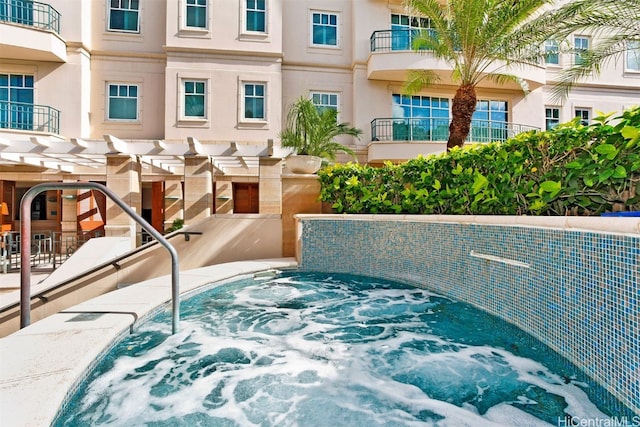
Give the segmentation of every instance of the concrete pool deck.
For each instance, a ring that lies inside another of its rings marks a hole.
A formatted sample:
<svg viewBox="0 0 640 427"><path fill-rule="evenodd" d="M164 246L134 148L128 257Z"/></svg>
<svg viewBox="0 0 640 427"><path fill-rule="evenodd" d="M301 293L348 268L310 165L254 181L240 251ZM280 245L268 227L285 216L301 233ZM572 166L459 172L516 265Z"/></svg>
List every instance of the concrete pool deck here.
<svg viewBox="0 0 640 427"><path fill-rule="evenodd" d="M46 318L0 340L0 418L5 426L41 426L50 425L68 394L77 381L112 342L121 334L134 326L136 321L157 307L171 301L171 276L164 276L133 285L92 299ZM294 258L232 262L180 272L180 292L184 293L207 284L272 269L285 269L298 267ZM172 330L169 323L167 329Z"/></svg>

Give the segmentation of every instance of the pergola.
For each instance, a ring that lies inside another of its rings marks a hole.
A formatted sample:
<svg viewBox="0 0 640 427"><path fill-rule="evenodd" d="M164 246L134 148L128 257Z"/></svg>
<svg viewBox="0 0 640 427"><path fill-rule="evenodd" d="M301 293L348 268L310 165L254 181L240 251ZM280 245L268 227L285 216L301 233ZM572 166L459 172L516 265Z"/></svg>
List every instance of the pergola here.
<svg viewBox="0 0 640 427"><path fill-rule="evenodd" d="M127 155L138 156L143 167L165 175L182 175L184 171L184 158L188 156L208 157L216 175L258 175L259 157L285 157L290 151L274 145L271 139L262 144L235 142L201 142L192 136L185 141L141 140L123 140L111 135L105 135L99 140L75 138L66 139L38 136L27 136L23 139L15 139L15 133L10 140L0 135L0 167L4 165L28 165L47 169L53 172L60 172L74 174L106 174L106 156L111 155Z"/></svg>

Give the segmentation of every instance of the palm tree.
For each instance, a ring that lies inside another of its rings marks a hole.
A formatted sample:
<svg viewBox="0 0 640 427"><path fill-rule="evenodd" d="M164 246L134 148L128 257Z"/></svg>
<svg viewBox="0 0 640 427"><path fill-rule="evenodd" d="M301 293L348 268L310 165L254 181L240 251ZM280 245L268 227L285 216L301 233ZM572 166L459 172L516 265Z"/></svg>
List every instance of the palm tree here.
<svg viewBox="0 0 640 427"><path fill-rule="evenodd" d="M335 138L341 135L349 135L357 137L363 132L359 129L350 127L348 123L338 123L337 118L337 110L328 108L320 109L309 98L301 97L289 107L287 115L285 128L280 132L281 146L293 148L298 155L309 155L334 160L339 151L353 156L355 154L353 150L335 141Z"/></svg>
<svg viewBox="0 0 640 427"><path fill-rule="evenodd" d="M540 46L552 33L553 24L542 26L532 25L541 14L543 6L550 4L553 0L450 0L443 4L440 0L407 0L407 4L417 13L430 19L431 29L420 33L416 38L413 47L418 52L432 54L435 58L447 61L452 67L451 77L458 85L453 101L447 149L462 145L469 133L473 114L476 107L476 86L486 78L500 84L511 81L519 84L526 95L528 89L526 81L507 71L514 66L539 66L542 58ZM404 88L407 92L414 93L426 86L434 85L440 80L433 70L411 70Z"/></svg>
<svg viewBox="0 0 640 427"><path fill-rule="evenodd" d="M599 37L594 45L586 51L571 50L580 55L580 61L562 73L560 80L553 91L557 97L564 97L577 81L591 74L599 74L601 66L614 58L619 57L631 49L636 55L636 61L640 61L640 0L573 0L556 9L548 11L545 15L559 24L555 38L559 40L566 39L572 32L583 31Z"/></svg>

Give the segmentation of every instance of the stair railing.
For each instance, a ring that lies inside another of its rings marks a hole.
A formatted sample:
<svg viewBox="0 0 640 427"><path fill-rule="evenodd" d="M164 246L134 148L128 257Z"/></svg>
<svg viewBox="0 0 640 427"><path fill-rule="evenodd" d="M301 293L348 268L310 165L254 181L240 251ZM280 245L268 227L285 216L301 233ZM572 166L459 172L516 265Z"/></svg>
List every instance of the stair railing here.
<svg viewBox="0 0 640 427"><path fill-rule="evenodd" d="M58 183L42 183L29 188L22 198L20 207L21 217L20 225L21 233L21 276L20 299L20 327L23 328L29 325L31 320L31 278L30 263L31 249L30 245L31 233L31 203L40 192L51 190L78 189L91 189L100 191L108 197L121 208L147 232L169 251L172 262L172 290L172 335L178 331L179 315L179 265L177 251L164 237L113 192L102 184L91 182L76 182Z"/></svg>

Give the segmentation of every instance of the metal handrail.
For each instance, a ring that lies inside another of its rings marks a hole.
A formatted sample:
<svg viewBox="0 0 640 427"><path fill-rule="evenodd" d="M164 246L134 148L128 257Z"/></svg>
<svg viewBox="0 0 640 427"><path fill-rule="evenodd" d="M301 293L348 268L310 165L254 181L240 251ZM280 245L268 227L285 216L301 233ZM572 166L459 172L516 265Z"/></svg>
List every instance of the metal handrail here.
<svg viewBox="0 0 640 427"><path fill-rule="evenodd" d="M449 136L450 118L422 117L420 118L376 118L371 121L371 133L373 141L446 141ZM483 143L497 141L504 141L520 133L531 131L540 131L538 127L516 123L490 120L475 120L471 120L471 128L466 141Z"/></svg>
<svg viewBox="0 0 640 427"><path fill-rule="evenodd" d="M421 35L422 31L427 31L434 35L436 30L424 28L397 28L395 29L374 31L370 37L370 52L377 52L402 51L410 51L414 49L413 43L416 38ZM424 48L420 48L420 50L429 50Z"/></svg>
<svg viewBox="0 0 640 427"><path fill-rule="evenodd" d="M58 134L60 127L60 110L47 105L41 105L9 101L0 101L0 128L11 129L39 131Z"/></svg>
<svg viewBox="0 0 640 427"><path fill-rule="evenodd" d="M54 8L48 4L34 1L22 1L18 2L13 2L10 4L6 4L0 12L0 22L9 22L33 27L51 31L60 34L60 13Z"/></svg>
<svg viewBox="0 0 640 427"><path fill-rule="evenodd" d="M31 249L29 244L31 236L31 204L36 195L47 190L82 189L92 189L100 191L108 197L121 208L146 231L168 250L172 259L172 335L178 331L179 315L179 264L177 251L166 239L145 220L141 217L129 206L122 201L117 195L102 184L91 182L73 182L69 183L41 183L30 188L22 197L20 209L21 215L21 276L20 299L20 327L24 328L30 324L31 301L30 262Z"/></svg>

